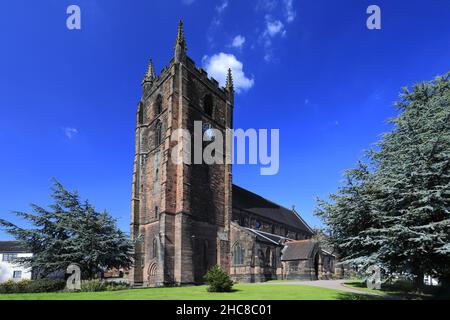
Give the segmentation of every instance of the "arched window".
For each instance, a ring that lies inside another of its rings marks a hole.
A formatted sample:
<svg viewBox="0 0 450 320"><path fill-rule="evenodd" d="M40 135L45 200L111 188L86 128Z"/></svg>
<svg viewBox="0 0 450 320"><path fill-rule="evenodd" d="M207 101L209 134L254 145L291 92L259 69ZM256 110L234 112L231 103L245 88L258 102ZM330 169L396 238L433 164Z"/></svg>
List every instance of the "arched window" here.
<svg viewBox="0 0 450 320"><path fill-rule="evenodd" d="M154 238L153 241L153 246L152 251L153 249L152 255L153 253L153 258L156 258L157 256L158 245L157 244L157 238Z"/></svg>
<svg viewBox="0 0 450 320"><path fill-rule="evenodd" d="M158 147L162 142L162 126L160 122L159 121L156 123L155 130L155 147Z"/></svg>
<svg viewBox="0 0 450 320"><path fill-rule="evenodd" d="M145 107L144 103L140 102L139 107L139 112L138 110L139 115L138 116L138 120L139 124L143 124L144 122L144 117Z"/></svg>
<svg viewBox="0 0 450 320"><path fill-rule="evenodd" d="M155 115L159 115L162 111L162 97L159 93L155 101Z"/></svg>
<svg viewBox="0 0 450 320"><path fill-rule="evenodd" d="M206 94L204 97L203 101L203 105L205 113L209 116L212 116L213 112L213 99L211 95L210 94Z"/></svg>
<svg viewBox="0 0 450 320"><path fill-rule="evenodd" d="M261 250L258 250L259 264L262 267L266 266L265 265L265 256L263 250L259 249Z"/></svg>
<svg viewBox="0 0 450 320"><path fill-rule="evenodd" d="M239 242L238 242L234 245L233 250L233 265L243 265L244 263L244 251Z"/></svg>
<svg viewBox="0 0 450 320"><path fill-rule="evenodd" d="M159 207L157 206L155 206L155 212L154 212L156 220L159 216Z"/></svg>
<svg viewBox="0 0 450 320"><path fill-rule="evenodd" d="M271 252L270 248L267 248L266 251L265 257L266 259L265 264L266 266L270 266L271 264Z"/></svg>

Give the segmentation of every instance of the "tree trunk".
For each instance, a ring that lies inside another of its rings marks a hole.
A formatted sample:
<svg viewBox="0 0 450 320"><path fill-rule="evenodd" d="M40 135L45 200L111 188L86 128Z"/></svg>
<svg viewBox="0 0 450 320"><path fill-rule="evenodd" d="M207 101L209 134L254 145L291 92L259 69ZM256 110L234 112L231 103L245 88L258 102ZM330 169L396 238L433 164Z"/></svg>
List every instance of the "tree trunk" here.
<svg viewBox="0 0 450 320"><path fill-rule="evenodd" d="M424 272L422 271L417 271L414 276L414 286L416 290L420 293L423 292L424 286Z"/></svg>

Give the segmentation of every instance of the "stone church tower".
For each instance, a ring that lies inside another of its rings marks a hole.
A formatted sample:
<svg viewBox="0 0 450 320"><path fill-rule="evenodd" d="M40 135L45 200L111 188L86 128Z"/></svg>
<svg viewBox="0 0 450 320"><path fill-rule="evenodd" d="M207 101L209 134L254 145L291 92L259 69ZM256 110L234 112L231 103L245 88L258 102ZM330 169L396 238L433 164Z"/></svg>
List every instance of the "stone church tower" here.
<svg viewBox="0 0 450 320"><path fill-rule="evenodd" d="M185 153L190 144L183 140L178 141L171 136L176 129L188 129L194 138L194 121L202 121L204 126L220 130L225 137L226 128L232 128L234 92L230 71L228 75L227 84L224 89L202 69L195 66L195 62L186 55L187 49L181 20L180 21L175 45L174 56L167 67L157 76L150 60L142 85L142 97L138 105L136 120L135 154L132 187L131 238L136 241L135 250L135 263L130 275L132 284L147 286L175 285L201 283L208 268L217 264L225 270L230 269L230 221L232 213L232 174L231 165L221 164L178 164L172 160L172 152L175 147Z"/></svg>

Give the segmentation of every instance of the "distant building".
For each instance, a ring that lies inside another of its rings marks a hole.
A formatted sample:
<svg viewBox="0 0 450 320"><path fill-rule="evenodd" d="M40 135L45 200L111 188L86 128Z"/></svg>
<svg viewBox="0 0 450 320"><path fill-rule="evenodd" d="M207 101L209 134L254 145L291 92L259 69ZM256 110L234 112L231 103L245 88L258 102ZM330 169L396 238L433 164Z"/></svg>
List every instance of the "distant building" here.
<svg viewBox="0 0 450 320"><path fill-rule="evenodd" d="M20 243L16 241L0 241L0 284L9 280L18 281L25 279L31 279L31 270L18 265L15 261L19 258L31 257L32 253L27 249L20 245Z"/></svg>

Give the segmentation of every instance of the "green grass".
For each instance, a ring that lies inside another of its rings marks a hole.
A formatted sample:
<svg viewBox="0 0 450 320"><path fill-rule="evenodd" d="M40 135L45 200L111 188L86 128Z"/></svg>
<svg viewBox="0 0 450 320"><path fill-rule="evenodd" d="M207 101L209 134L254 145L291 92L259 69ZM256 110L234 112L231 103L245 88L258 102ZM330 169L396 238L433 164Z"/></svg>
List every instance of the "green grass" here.
<svg viewBox="0 0 450 320"><path fill-rule="evenodd" d="M197 286L165 288L131 289L127 290L110 292L76 293L67 293L69 292L55 293L19 294L0 294L0 300L371 300L377 298L372 296L355 294L341 291L304 285L250 284L238 284L234 286L235 291L230 293L208 293L205 286Z"/></svg>

